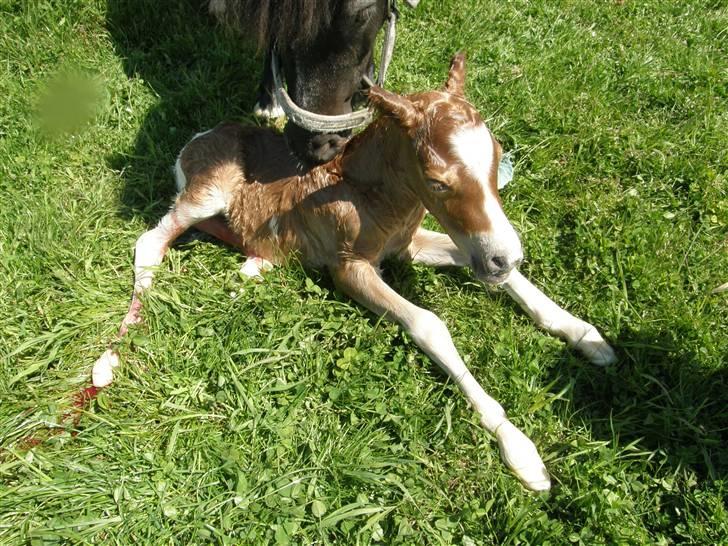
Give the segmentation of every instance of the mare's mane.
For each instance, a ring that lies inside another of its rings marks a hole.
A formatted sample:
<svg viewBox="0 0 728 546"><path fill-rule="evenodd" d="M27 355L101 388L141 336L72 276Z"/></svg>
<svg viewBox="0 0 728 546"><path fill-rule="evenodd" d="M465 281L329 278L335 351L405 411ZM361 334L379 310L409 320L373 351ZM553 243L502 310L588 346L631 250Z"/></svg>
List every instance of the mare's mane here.
<svg viewBox="0 0 728 546"><path fill-rule="evenodd" d="M305 47L311 44L322 30L330 26L341 0L225 0L225 8L224 18L228 24L239 31L252 35L260 50L266 50L274 44L283 49L290 47Z"/></svg>

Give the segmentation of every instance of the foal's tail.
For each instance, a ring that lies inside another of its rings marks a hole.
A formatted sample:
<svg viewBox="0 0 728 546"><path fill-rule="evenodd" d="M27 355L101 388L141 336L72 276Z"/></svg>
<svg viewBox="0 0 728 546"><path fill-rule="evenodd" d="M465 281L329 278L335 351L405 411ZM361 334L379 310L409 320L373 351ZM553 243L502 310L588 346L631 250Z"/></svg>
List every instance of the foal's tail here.
<svg viewBox="0 0 728 546"><path fill-rule="evenodd" d="M175 182L178 194L183 192L187 186L187 178L182 167L182 157L189 145L197 139L208 134L214 130L212 129L202 132L196 133L182 149L178 155L175 164L172 168L173 173L175 177Z"/></svg>

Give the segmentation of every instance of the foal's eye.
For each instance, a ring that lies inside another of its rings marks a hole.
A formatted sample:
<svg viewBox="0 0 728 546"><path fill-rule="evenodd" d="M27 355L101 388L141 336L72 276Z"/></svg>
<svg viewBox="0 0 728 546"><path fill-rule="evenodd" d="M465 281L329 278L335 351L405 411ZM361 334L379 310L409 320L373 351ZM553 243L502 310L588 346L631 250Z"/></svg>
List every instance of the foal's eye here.
<svg viewBox="0 0 728 546"><path fill-rule="evenodd" d="M429 189L434 193L443 193L448 192L450 188L444 183L440 181L433 179L428 179Z"/></svg>

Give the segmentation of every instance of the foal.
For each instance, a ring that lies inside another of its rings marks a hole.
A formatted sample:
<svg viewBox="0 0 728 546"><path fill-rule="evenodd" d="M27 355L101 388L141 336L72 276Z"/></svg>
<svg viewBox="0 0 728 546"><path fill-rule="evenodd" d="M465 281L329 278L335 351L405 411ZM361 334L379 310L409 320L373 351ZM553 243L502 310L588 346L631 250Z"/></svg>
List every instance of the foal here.
<svg viewBox="0 0 728 546"><path fill-rule="evenodd" d="M479 415L481 424L498 439L504 461L530 490L548 490L550 478L533 443L508 420L502 407L484 391L462 361L443 322L435 314L414 305L392 290L378 275L377 268L382 259L392 255L428 265L469 265L477 277L490 284L501 284L539 325L563 338L597 365L614 362L614 352L594 328L560 308L514 269L522 259L520 240L502 210L496 187L501 150L475 109L463 98L464 57L458 54L453 60L444 90L401 96L373 87L368 97L381 116L363 132L352 139L341 154L328 163L303 174L298 173L281 136L269 130L226 123L196 137L183 148L175 167L179 193L171 210L155 228L143 234L136 244L134 296L119 333L140 320L140 294L152 284L153 267L160 264L169 245L188 228L198 224L232 242L237 242L249 258L243 268L253 275L295 251L307 265L327 266L337 286L371 311L400 323L410 336L455 381ZM119 357L111 348L94 365L94 385L108 386ZM426 210L430 211L447 231L447 235L420 228ZM230 231L221 223L212 218L224 214Z"/></svg>

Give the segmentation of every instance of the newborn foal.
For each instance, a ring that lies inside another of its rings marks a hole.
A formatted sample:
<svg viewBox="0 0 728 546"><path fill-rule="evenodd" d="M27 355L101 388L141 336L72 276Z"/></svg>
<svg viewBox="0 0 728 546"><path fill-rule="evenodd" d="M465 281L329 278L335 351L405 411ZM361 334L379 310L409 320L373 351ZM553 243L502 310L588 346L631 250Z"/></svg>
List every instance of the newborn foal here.
<svg viewBox="0 0 728 546"><path fill-rule="evenodd" d="M371 104L381 113L378 119L348 143L344 151L328 163L303 174L297 173L281 136L269 130L228 123L195 137L181 152L175 168L180 192L171 210L155 228L143 234L136 244L134 297L120 332L141 319L139 294L151 285L154 266L159 265L170 243L188 228L204 221L208 230L216 226L209 219L224 214L231 231L227 236L218 223L218 234L239 243L249 258L244 267L252 275L295 251L307 265L326 266L340 289L377 314L399 322L419 346L454 380L479 415L482 425L498 438L504 461L530 490L548 490L550 478L533 443L508 420L502 407L486 393L463 363L443 322L435 314L414 305L392 290L379 276L376 268L385 257L393 255L428 265L469 265L479 279L491 284L501 284L539 325L567 340L595 364L613 363L615 354L594 328L560 308L514 269L523 258L519 238L503 213L496 186L501 150L475 109L463 98L464 56L458 55L453 59L445 89L402 97L375 87L368 93ZM94 383L100 387L112 382L111 368L118 364L118 353L110 348L94 366ZM447 231L447 235L420 228L426 210L430 211Z"/></svg>

